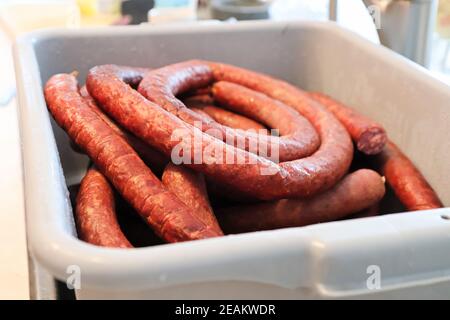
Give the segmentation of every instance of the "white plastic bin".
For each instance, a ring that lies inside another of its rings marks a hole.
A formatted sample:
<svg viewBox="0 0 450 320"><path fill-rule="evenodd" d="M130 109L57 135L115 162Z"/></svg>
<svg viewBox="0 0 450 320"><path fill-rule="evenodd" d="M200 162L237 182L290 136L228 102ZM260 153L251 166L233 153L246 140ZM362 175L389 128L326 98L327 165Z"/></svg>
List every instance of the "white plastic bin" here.
<svg viewBox="0 0 450 320"><path fill-rule="evenodd" d="M302 228L294 228L128 250L99 248L80 241L75 237L73 220L66 184L78 183L84 172L88 159L71 151L66 135L50 120L42 92L42 85L53 73L79 71L82 80L91 66L108 63L155 67L191 58L209 59L231 63L267 73L285 79L306 89L323 91L357 108L363 113L384 124L391 137L411 157L446 204L450 204L450 107L450 88L430 76L425 70L388 50L370 43L332 23L272 22L246 22L233 25L138 27L119 27L77 31L53 30L31 34L18 40L15 49L16 66L20 104L20 116L29 247L34 258L56 277L64 280L78 268L81 272L81 288L77 292L77 298L299 298L450 298L450 221L442 217L450 212L446 209L399 214L321 224Z"/></svg>

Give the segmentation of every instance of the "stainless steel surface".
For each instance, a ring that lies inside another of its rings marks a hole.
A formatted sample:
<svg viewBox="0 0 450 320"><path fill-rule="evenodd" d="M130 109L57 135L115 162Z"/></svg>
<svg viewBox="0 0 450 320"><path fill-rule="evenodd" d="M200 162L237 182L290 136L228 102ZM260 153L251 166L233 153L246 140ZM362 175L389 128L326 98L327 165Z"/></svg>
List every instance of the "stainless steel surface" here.
<svg viewBox="0 0 450 320"><path fill-rule="evenodd" d="M330 0L329 3L329 19L332 21L337 21L337 0Z"/></svg>
<svg viewBox="0 0 450 320"><path fill-rule="evenodd" d="M214 19L222 20L226 20L230 18L235 18L238 20L246 20L269 19L269 9L272 1L262 0L211 0L211 12Z"/></svg>
<svg viewBox="0 0 450 320"><path fill-rule="evenodd" d="M437 12L438 0L362 0L367 7L381 19L377 22L380 39L382 44L412 60L426 67L430 64L432 36L435 24ZM338 0L330 0L330 20L336 20L339 13L336 11Z"/></svg>
<svg viewBox="0 0 450 320"><path fill-rule="evenodd" d="M363 0L367 6L374 6L380 13L381 20L380 23L379 35L382 43L395 51L424 66L428 66L430 61L431 41L436 19L438 0L393 0L389 1L383 0Z"/></svg>

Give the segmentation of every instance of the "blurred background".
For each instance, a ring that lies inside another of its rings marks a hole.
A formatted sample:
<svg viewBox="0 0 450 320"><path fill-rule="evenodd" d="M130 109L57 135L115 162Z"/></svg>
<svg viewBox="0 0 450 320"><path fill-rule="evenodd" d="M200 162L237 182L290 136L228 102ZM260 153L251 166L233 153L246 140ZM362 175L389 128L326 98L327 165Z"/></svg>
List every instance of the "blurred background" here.
<svg viewBox="0 0 450 320"><path fill-rule="evenodd" d="M315 20L333 20L375 42L380 42L416 62L436 72L445 80L450 71L449 61L450 35L450 0L0 0L0 29L11 39L24 32L53 26L75 28L109 25L140 24L144 26L166 23L191 23L195 21L204 21L219 20L230 24L237 20L269 19L278 20L304 19Z"/></svg>

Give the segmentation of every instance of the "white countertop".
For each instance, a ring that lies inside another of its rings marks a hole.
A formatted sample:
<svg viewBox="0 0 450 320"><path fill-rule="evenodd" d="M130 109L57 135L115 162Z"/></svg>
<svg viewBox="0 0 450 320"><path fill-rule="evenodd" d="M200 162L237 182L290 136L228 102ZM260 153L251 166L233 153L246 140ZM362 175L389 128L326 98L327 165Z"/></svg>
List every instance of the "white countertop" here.
<svg viewBox="0 0 450 320"><path fill-rule="evenodd" d="M28 260L26 241L24 206L23 195L22 169L18 123L16 111L16 101L14 97L7 105L0 105L0 149L2 154L0 162L0 276L0 299L29 299ZM5 35L0 30L0 69L2 73L0 77L0 104L9 99L14 90L15 84L11 53L11 45Z"/></svg>

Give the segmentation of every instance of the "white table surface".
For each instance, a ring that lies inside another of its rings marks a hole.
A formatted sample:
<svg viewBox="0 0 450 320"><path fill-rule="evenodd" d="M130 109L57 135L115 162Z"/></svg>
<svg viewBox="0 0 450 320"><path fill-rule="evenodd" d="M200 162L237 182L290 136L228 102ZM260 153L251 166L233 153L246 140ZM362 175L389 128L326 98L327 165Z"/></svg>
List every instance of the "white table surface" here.
<svg viewBox="0 0 450 320"><path fill-rule="evenodd" d="M23 193L22 170L18 124L16 110L16 102L15 98L5 105L5 101L9 100L14 91L15 83L11 53L11 44L4 34L0 31L0 118L0 148L1 152L0 165L0 299L29 299L28 260L26 242L25 222Z"/></svg>

